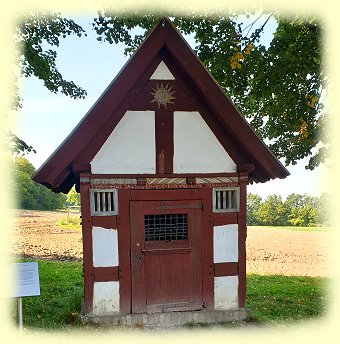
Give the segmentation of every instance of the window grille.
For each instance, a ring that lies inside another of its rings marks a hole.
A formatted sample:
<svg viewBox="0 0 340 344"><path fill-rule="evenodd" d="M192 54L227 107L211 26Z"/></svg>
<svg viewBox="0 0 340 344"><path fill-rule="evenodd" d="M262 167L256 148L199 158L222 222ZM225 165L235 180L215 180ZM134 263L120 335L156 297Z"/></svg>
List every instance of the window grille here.
<svg viewBox="0 0 340 344"><path fill-rule="evenodd" d="M216 212L235 212L239 211L239 188L214 188L213 191L213 211Z"/></svg>
<svg viewBox="0 0 340 344"><path fill-rule="evenodd" d="M113 189L90 189L90 197L91 215L98 216L103 216L118 215L118 199L117 190Z"/></svg>
<svg viewBox="0 0 340 344"><path fill-rule="evenodd" d="M163 241L184 240L188 238L187 225L187 214L162 214L158 215L144 215L144 233L145 241Z"/></svg>

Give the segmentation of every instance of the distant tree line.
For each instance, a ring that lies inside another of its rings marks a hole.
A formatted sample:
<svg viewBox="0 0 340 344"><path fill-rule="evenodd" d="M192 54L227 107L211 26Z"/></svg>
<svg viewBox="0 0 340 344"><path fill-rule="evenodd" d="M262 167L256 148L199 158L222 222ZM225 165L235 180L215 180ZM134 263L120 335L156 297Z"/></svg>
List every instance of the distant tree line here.
<svg viewBox="0 0 340 344"><path fill-rule="evenodd" d="M17 157L13 159L14 178L13 183L16 196L16 206L21 209L44 210L52 210L65 208L69 205L79 205L80 203L79 196L73 188L68 195L60 193L55 193L46 187L35 182L31 178L35 171L34 167L25 157Z"/></svg>
<svg viewBox="0 0 340 344"><path fill-rule="evenodd" d="M258 195L249 193L247 200L247 225L254 225L287 226L305 226L309 227L316 226L325 226L330 225L330 196L324 193L320 197L316 197L305 194L291 194L283 201L281 196L273 194L269 196L264 200Z"/></svg>

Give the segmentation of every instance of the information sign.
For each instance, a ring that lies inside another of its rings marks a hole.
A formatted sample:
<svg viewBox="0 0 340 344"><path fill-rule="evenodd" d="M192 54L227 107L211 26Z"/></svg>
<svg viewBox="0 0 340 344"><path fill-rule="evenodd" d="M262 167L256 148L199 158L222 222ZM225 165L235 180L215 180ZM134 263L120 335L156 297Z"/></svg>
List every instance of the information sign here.
<svg viewBox="0 0 340 344"><path fill-rule="evenodd" d="M13 297L17 297L38 296L40 295L40 288L38 268L38 262L24 262L22 263L12 263L15 280L13 291Z"/></svg>

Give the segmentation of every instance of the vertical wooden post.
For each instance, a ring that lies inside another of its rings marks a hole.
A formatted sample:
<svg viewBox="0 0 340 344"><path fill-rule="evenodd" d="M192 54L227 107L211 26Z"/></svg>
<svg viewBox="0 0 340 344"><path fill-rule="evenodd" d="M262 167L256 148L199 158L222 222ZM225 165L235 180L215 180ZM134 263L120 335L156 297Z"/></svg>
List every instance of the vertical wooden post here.
<svg viewBox="0 0 340 344"><path fill-rule="evenodd" d="M161 174L168 173L173 173L173 166L174 144L174 121L173 112L169 111L155 111L155 133L156 155L156 172Z"/></svg>
<svg viewBox="0 0 340 344"><path fill-rule="evenodd" d="M214 309L214 275L213 252L213 229L211 213L212 209L212 188L199 188L199 197L202 201L203 207L201 218L201 234L202 256L202 287L203 299L204 305L206 309Z"/></svg>
<svg viewBox="0 0 340 344"><path fill-rule="evenodd" d="M84 286L84 312L86 316L92 312L94 283L93 262L92 235L92 222L90 210L90 173L80 173L80 185L81 205L82 227L83 251L83 264Z"/></svg>
<svg viewBox="0 0 340 344"><path fill-rule="evenodd" d="M118 193L119 213L117 220L118 237L119 271L119 279L120 301L120 314L127 314L131 313L131 299L132 295L131 286L131 249L130 216L130 190L119 189Z"/></svg>
<svg viewBox="0 0 340 344"><path fill-rule="evenodd" d="M240 200L238 218L238 234L239 270L239 283L238 290L239 308L244 308L245 304L246 294L246 238L247 234L246 219L247 193L248 172L240 172L239 174L240 196Z"/></svg>

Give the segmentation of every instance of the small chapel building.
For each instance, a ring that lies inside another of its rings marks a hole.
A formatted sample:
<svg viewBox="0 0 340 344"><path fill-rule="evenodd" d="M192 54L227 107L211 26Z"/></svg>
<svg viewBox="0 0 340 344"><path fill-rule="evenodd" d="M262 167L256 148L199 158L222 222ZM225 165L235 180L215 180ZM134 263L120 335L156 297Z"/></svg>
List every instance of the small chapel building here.
<svg viewBox="0 0 340 344"><path fill-rule="evenodd" d="M196 322L213 322L244 319L246 294L246 189L249 182L263 183L275 178L284 178L290 174L250 127L169 20L163 18L157 25L78 125L35 174L34 180L57 192L67 193L74 185L81 196L84 287L84 315L90 317L110 316L135 322L152 323L176 319L177 323Z"/></svg>

